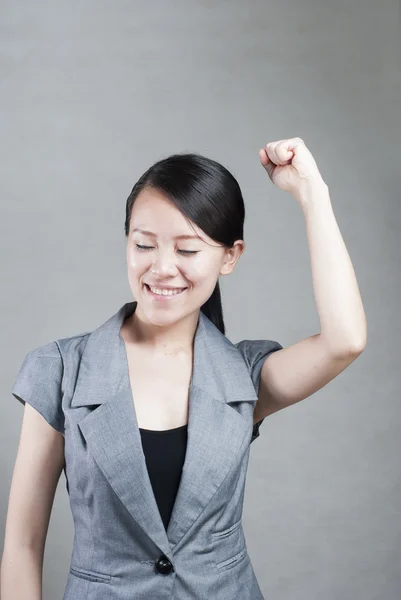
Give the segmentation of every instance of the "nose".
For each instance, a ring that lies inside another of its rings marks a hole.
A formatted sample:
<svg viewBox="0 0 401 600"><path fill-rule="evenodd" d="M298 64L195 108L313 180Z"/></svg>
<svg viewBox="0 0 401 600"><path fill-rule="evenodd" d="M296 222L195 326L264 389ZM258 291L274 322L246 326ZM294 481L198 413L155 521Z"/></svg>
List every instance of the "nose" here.
<svg viewBox="0 0 401 600"><path fill-rule="evenodd" d="M177 266L175 261L175 257L169 252L165 252L158 254L152 263L151 271L154 273L165 276L174 276L177 272Z"/></svg>

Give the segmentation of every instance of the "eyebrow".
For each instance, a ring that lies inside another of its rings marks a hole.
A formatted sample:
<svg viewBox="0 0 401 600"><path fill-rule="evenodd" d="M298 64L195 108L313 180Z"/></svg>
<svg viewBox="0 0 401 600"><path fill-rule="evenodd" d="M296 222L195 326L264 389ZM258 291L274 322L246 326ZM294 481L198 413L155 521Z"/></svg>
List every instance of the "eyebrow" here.
<svg viewBox="0 0 401 600"><path fill-rule="evenodd" d="M150 231L139 228L134 228L131 233L138 232L139 232L143 234L148 235L155 237L156 237L156 234ZM200 239L199 236L195 235L179 235L174 237L174 239Z"/></svg>

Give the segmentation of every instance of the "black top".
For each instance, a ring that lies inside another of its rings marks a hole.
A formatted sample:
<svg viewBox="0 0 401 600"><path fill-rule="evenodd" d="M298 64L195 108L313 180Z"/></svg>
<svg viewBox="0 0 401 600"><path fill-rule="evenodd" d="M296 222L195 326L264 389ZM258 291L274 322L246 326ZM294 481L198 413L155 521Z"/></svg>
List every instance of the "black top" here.
<svg viewBox="0 0 401 600"><path fill-rule="evenodd" d="M186 453L188 424L176 428L165 430L151 430L139 428L148 472L157 505L166 530L170 519L179 485ZM253 426L252 442L259 436L259 428L263 419Z"/></svg>
<svg viewBox="0 0 401 600"><path fill-rule="evenodd" d="M149 476L160 514L166 530L169 522L179 485L186 452L187 438L187 423L183 426L166 430L151 430L139 428L144 453Z"/></svg>

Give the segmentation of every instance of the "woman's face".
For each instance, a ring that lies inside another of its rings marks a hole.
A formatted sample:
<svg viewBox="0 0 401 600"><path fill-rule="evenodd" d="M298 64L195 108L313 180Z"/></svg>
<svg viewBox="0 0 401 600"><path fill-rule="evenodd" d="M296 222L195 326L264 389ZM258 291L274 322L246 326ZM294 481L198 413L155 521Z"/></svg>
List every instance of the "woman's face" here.
<svg viewBox="0 0 401 600"><path fill-rule="evenodd" d="M127 263L129 284L143 318L154 324L169 324L198 310L212 294L219 276L231 273L245 245L242 240L236 241L233 248L225 248L210 238L192 222L188 221L176 207L161 193L152 189L143 189L133 204L127 243ZM181 293L170 296L162 296L152 293L148 286L161 289L170 288ZM192 236L187 238L179 236Z"/></svg>

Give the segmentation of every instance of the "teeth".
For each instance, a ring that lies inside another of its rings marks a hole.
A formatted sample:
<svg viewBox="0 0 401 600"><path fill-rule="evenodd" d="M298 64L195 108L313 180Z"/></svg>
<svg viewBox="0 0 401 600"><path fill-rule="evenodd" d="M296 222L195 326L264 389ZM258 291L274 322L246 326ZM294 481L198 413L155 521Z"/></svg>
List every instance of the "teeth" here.
<svg viewBox="0 0 401 600"><path fill-rule="evenodd" d="M176 295L176 294L181 292L181 291L186 288L182 288L177 290L170 290L162 289L151 287L149 286L152 292L156 294L169 296Z"/></svg>

